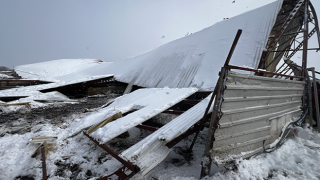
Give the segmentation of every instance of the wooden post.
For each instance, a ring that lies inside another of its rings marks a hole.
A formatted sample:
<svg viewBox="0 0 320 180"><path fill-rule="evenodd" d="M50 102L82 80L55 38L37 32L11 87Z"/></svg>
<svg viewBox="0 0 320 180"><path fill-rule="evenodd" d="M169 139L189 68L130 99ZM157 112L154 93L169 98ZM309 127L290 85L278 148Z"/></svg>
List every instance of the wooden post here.
<svg viewBox="0 0 320 180"><path fill-rule="evenodd" d="M47 180L46 164L46 160L44 159L46 158L45 155L46 157L45 153L46 155L45 150L45 146L43 143L41 146L41 154L42 166L43 180Z"/></svg>

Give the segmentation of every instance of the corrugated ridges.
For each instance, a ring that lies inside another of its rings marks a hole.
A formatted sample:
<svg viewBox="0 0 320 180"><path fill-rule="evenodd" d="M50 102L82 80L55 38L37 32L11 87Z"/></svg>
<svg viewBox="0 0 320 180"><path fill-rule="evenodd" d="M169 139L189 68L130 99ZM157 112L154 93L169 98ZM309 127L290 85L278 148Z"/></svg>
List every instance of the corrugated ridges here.
<svg viewBox="0 0 320 180"><path fill-rule="evenodd" d="M243 31L233 55L230 64L241 66L247 66L257 68L263 50L267 42L270 33L282 4L282 0L279 0L265 6L218 23L203 30L186 37L173 41L158 48L146 54L114 63L115 64L128 62L133 67L120 74L116 73L116 79L120 81L130 83L138 72L139 76L135 81L135 85L146 87L163 87L167 86L171 88L182 87L196 87L202 90L213 90L218 77L218 72L223 65L238 29L242 29Z"/></svg>
<svg viewBox="0 0 320 180"><path fill-rule="evenodd" d="M262 150L263 140L267 146L278 136L284 124L293 116L299 115L301 104L301 99L303 91L304 82L299 81L295 81L257 76L240 74L233 72L229 72L221 110L223 114L219 122L221 127L215 133L216 140L212 152L212 157L217 164L221 166L232 157L247 157ZM280 121L275 120L274 123L271 119L274 117L285 117ZM283 124L278 126L274 124Z"/></svg>

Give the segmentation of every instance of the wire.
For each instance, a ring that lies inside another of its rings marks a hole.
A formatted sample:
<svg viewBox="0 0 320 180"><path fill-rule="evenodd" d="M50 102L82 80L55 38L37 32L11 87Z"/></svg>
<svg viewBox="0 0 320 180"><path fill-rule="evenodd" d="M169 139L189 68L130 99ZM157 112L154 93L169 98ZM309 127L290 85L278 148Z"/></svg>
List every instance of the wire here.
<svg viewBox="0 0 320 180"><path fill-rule="evenodd" d="M265 149L265 139L263 142L263 153L268 153L272 152L280 147L284 144L285 140L290 132L293 130L293 127L298 126L302 127L302 124L306 118L307 115L309 110L309 106L306 111L303 113L299 119L295 121L288 124L288 125L283 132L283 133L280 134L280 139L276 145L274 147Z"/></svg>

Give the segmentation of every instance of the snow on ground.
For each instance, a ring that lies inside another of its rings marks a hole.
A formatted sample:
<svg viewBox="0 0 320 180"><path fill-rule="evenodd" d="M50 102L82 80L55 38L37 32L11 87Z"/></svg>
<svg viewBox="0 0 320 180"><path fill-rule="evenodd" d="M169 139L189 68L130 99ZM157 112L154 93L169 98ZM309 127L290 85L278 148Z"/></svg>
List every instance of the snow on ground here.
<svg viewBox="0 0 320 180"><path fill-rule="evenodd" d="M309 130L311 137L309 140L306 140L295 137L290 139L280 148L273 152L256 156L251 158L247 160L240 159L235 161L235 165L237 166L237 170L230 170L222 173L222 172L216 174L212 177L204 179L263 179L306 179L310 180L313 179L315 180L320 178L320 168L319 164L320 158L320 133L313 133Z"/></svg>
<svg viewBox="0 0 320 180"><path fill-rule="evenodd" d="M39 180L42 178L41 162L39 158L30 158L37 147L37 145L31 143L31 139L38 136L53 136L58 137L56 144L55 151L48 154L47 159L47 170L50 180L65 179L96 179L106 175L112 173L122 166L120 163L92 142L81 133L75 137L67 139L62 138L67 133L66 129L61 128L50 124L43 124L39 122L33 126L32 132L21 134L6 135L0 139L0 179L13 179L18 176L27 176ZM320 135L317 133L312 133L310 140L303 140L295 137L288 139L282 147L268 154L261 154L246 160L236 160L233 166L227 166L230 168L218 168L213 165L210 177L203 178L203 180L220 179L319 179L320 175L319 158L320 160ZM140 174L135 175L132 179L184 180L187 179L192 180L199 179L200 171L200 163L203 152L206 129L201 132L192 154L184 153L182 149L186 149L192 140L192 136L181 142L173 148L175 149L163 162L144 177ZM133 127L129 132L132 136L124 138L117 138L111 141L108 145L117 151L120 151L129 147L150 133ZM87 115L81 114L75 114L70 117L66 123L70 123L76 119L81 118Z"/></svg>
<svg viewBox="0 0 320 180"><path fill-rule="evenodd" d="M70 133L67 127L73 123L94 115L97 112L86 112L73 114L65 118L65 121L60 124L52 124L50 119L46 120L40 118L32 120L31 132L19 134L1 133L6 129L6 125L0 124L0 145L0 175L0 179L14 179L17 177L31 177L37 180L42 179L42 173L40 157L31 158L31 156L38 146L30 141L32 138L40 136L52 136L57 137L56 145L54 151L49 153L47 157L47 172L50 180L75 179L89 179L94 180L115 172L121 165L117 160L96 145L81 133L74 137L65 139ZM318 166L320 158L320 134L307 130L311 135L309 140L305 140L295 137L288 139L283 146L271 153L258 155L247 160L240 159L235 161L233 165L225 167L218 168L213 164L210 176L202 180L222 179L319 179L320 175L320 167ZM201 167L200 164L204 150L207 127L200 134L191 154L183 151L192 143L193 135L177 144L169 155L160 165L156 167L145 176L140 173L136 174L132 179L136 179L181 180L188 179L190 180L199 179ZM129 130L130 137L117 137L108 142L108 146L120 153L148 136L151 132L134 128ZM13 122L13 124L26 121L23 117ZM65 99L57 94L54 97Z"/></svg>

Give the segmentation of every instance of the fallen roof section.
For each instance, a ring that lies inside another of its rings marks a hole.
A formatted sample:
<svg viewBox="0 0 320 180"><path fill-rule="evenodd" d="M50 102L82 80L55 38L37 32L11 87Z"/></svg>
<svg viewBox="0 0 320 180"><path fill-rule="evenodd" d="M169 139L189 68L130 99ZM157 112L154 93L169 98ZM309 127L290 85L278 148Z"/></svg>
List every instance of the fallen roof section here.
<svg viewBox="0 0 320 180"><path fill-rule="evenodd" d="M131 147L120 154L120 156L129 161L133 163L139 167L143 175L147 174L151 170L163 161L172 150L166 146L166 144L185 132L198 122L203 116L211 98L212 94L206 98L196 105L191 108L187 111L176 118L136 144ZM209 113L213 110L211 105Z"/></svg>
<svg viewBox="0 0 320 180"><path fill-rule="evenodd" d="M193 34L171 42L145 54L135 57L117 61L113 63L100 63L93 67L81 69L75 73L76 78L78 74L85 74L87 77L106 74L115 74L116 80L127 83L131 83L142 87L155 88L162 88L167 87L172 88L195 87L204 91L209 91L214 89L220 67L222 67L238 29L242 29L243 33L233 54L230 64L255 68L258 66L262 53L268 40L269 35L274 24L282 4L283 0L278 0L267 5L226 20L217 23L207 28ZM36 68L37 64L28 67L22 66L16 68L21 76L27 76L20 71L32 72L37 71L46 72L49 67L45 66L46 62L40 65L42 69ZM71 78L72 73L68 76L50 77L59 80ZM66 61L62 61L58 65L63 67L65 63L70 64ZM54 63L50 61L48 63Z"/></svg>
<svg viewBox="0 0 320 180"><path fill-rule="evenodd" d="M15 66L14 69L21 77L29 79L34 79L45 80L54 82L63 81L69 81L77 79L85 78L91 76L82 72L86 69L93 69L101 64L110 64L98 59L58 59L60 60L55 60L25 65Z"/></svg>
<svg viewBox="0 0 320 180"><path fill-rule="evenodd" d="M92 133L92 137L99 139L100 143L104 143L128 130L129 129L136 126L169 108L193 94L197 91L197 88L183 88L179 89L161 88L149 88L145 89L140 89L128 94L118 97L115 101L105 108L101 109L94 113L84 118L79 121L72 123L69 127L69 136L95 124L99 123L104 120L120 112L123 114L133 110L137 110L131 113L124 117L120 118L113 122L109 123L105 126Z"/></svg>
<svg viewBox="0 0 320 180"><path fill-rule="evenodd" d="M138 110L107 124L90 135L101 143L105 143L130 129L131 128L136 126L162 112L191 95L195 93L199 89L195 88L184 88L178 89L160 88L152 88L148 89L140 89L133 92L129 94L125 95L118 99L107 107L106 111L112 110L112 109L121 111L122 113L127 112L131 110L137 109Z"/></svg>
<svg viewBox="0 0 320 180"><path fill-rule="evenodd" d="M29 86L16 88L9 89L0 91L0 98L3 97L25 97L39 95L42 93L38 91L56 88L69 85L86 82L96 80L113 77L113 74L108 74L106 75L96 76L88 77L80 79L76 79L71 81L62 81L54 83L45 84Z"/></svg>

